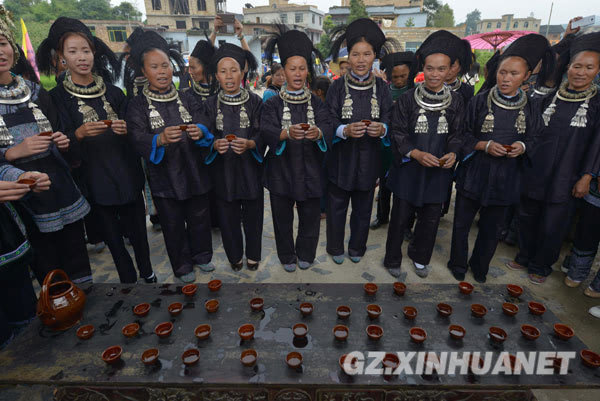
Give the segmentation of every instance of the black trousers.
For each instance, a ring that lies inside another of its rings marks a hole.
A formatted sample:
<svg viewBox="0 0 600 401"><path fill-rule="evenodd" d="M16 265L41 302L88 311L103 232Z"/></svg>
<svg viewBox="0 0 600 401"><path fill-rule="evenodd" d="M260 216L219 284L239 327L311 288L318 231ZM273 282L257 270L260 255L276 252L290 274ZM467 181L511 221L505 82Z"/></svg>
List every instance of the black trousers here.
<svg viewBox="0 0 600 401"><path fill-rule="evenodd" d="M389 221L391 200L392 195L391 191L387 188L386 183L386 172L380 176L379 181L379 198L377 204L377 218L379 222L384 223Z"/></svg>
<svg viewBox="0 0 600 401"><path fill-rule="evenodd" d="M218 228L219 226L219 222L220 220L218 211L219 205L216 194L214 190L209 191L210 207L211 228Z"/></svg>
<svg viewBox="0 0 600 401"><path fill-rule="evenodd" d="M137 275L133 262L125 246L123 239L123 232L127 234L135 253L135 257L140 277L145 278L151 276L153 271L150 259L150 253L147 235L144 200L140 192L140 197L134 202L128 204L115 206L93 205L100 219L102 231L104 241L108 246L114 261L121 283L137 283Z"/></svg>
<svg viewBox="0 0 600 401"><path fill-rule="evenodd" d="M507 206L482 206L479 201L468 198L457 192L456 197L451 246L450 260L447 266L452 270L461 273L466 273L470 264L474 276L478 278L485 278L489 269L489 265L497 247L503 229ZM475 217L479 211L480 216L478 233L471 257L467 265L468 253L468 235Z"/></svg>
<svg viewBox="0 0 600 401"><path fill-rule="evenodd" d="M350 218L350 238L348 246L348 252L349 256L363 256L366 251L374 194L374 188L369 191L346 191L329 181L328 188L327 223L327 252L331 255L335 256L344 254L344 240L347 214L349 202L352 201L352 210Z"/></svg>
<svg viewBox="0 0 600 401"><path fill-rule="evenodd" d="M84 218L85 233L89 244L97 244L103 242L103 234L102 219L97 210L96 209L95 205L90 204L90 211Z"/></svg>
<svg viewBox="0 0 600 401"><path fill-rule="evenodd" d="M58 268L64 270L70 280L77 282L90 280L92 276L90 264L85 242L84 225L83 219L65 226L60 230L55 232L45 233L40 232L36 227L31 227L29 234L29 239L34 251L34 261L31 267L38 281L41 285L46 275L51 271Z"/></svg>
<svg viewBox="0 0 600 401"><path fill-rule="evenodd" d="M28 266L23 263L15 263L3 268L0 274L0 346L8 340L12 334L15 328L26 325L36 314L37 299L29 274Z"/></svg>
<svg viewBox="0 0 600 401"><path fill-rule="evenodd" d="M236 200L229 202L219 198L216 203L216 212L221 233L222 240L226 255L230 263L237 263L242 260L244 253L244 245L243 241L245 236L246 244L245 254L247 258L254 261L260 261L261 257L264 201L264 196L261 190L258 199L248 200ZM242 224L243 226L244 235L242 235Z"/></svg>
<svg viewBox="0 0 600 401"><path fill-rule="evenodd" d="M279 259L282 264L293 264L297 262L297 259L310 263L314 261L316 254L316 249L318 244L320 225L320 198L313 198L296 202L294 199L270 193L270 198L277 252ZM299 218L298 231L295 243L294 241L293 229L294 213L294 204L296 204Z"/></svg>
<svg viewBox="0 0 600 401"><path fill-rule="evenodd" d="M416 224L414 232L414 236L408 248L408 255L414 262L425 265L429 263L432 255L441 214L441 204L426 204L418 208L407 201L394 195L391 219L388 228L388 236L386 244L386 252L384 260L384 266L388 268L400 268L403 257L401 247L404 237L405 231L409 229L416 212Z"/></svg>
<svg viewBox="0 0 600 401"><path fill-rule="evenodd" d="M213 257L211 227L208 193L183 200L155 197L155 205L158 212L167 251L174 274L178 277L191 272L195 264L208 264Z"/></svg>
<svg viewBox="0 0 600 401"><path fill-rule="evenodd" d="M585 201L581 201L580 218L577 224L573 245L577 250L588 252L596 252L600 241L600 207L595 206Z"/></svg>
<svg viewBox="0 0 600 401"><path fill-rule="evenodd" d="M544 276L550 275L552 271L552 266L559 258L563 240L567 234L575 209L575 200L561 203L550 203L534 200L527 197L522 197L519 209L519 252L515 258L516 262L528 268L528 273Z"/></svg>

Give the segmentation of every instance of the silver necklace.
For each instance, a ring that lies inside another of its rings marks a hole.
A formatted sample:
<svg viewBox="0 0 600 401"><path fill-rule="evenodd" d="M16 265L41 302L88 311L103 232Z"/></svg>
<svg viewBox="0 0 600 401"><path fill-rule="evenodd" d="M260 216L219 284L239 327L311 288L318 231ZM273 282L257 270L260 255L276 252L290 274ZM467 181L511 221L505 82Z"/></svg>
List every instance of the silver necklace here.
<svg viewBox="0 0 600 401"><path fill-rule="evenodd" d="M349 71L344 77L345 93L345 97L342 109L342 120L350 120L353 115L353 101L348 89L351 88L357 90L365 90L372 89L371 104L371 118L374 120L378 120L380 116L380 110L376 92L376 77L371 73L371 79L366 81L359 81L353 78Z"/></svg>
<svg viewBox="0 0 600 401"><path fill-rule="evenodd" d="M10 89L6 88L0 88L0 103L10 105L20 104L28 101L31 97L31 91L29 87L21 76L16 76L12 79L16 80L16 85Z"/></svg>
<svg viewBox="0 0 600 401"><path fill-rule="evenodd" d="M297 95L291 94L287 91L287 83L285 83L279 93L279 95L283 102L282 124L282 129L288 129L291 125L291 112L287 103L296 104L301 104L308 103L307 108L307 122L310 126L315 125L314 115L314 111L312 106L311 97L312 96L310 90L304 85L302 94Z"/></svg>
<svg viewBox="0 0 600 401"><path fill-rule="evenodd" d="M517 100L511 101L504 99L500 96L498 88L496 84L489 92L487 100L488 113L485 118L481 128L481 133L492 133L494 129L494 116L492 107L492 103L501 108L508 110L519 110L517 118L514 126L519 134L524 134L526 130L526 120L524 112L524 108L527 103L527 97L521 89L518 90L518 95Z"/></svg>
<svg viewBox="0 0 600 401"><path fill-rule="evenodd" d="M178 110L181 118L184 123L188 123L192 122L192 117L184 106L174 85L172 83L169 92L162 94L153 93L149 88L149 82L145 82L142 92L146 98L148 103L150 112L149 115L150 124L152 129L157 129L165 126L164 120L152 102L153 101L164 103L170 102L176 100L178 105Z"/></svg>
<svg viewBox="0 0 600 401"><path fill-rule="evenodd" d="M246 89L242 88L239 97L235 96L234 98L228 98L223 90L220 90L217 97L217 105L216 128L222 132L224 128L223 115L220 107L220 103L233 106L240 106L240 128L246 128L250 127L250 121L245 107L245 103L249 100L249 94Z"/></svg>
<svg viewBox="0 0 600 401"><path fill-rule="evenodd" d="M575 114L571 119L570 126L583 128L587 126L587 113L589 106L589 102L598 92L596 85L592 84L589 88L584 91L572 93L567 90L568 85L568 81L566 78L561 84L555 94L551 103L542 114L545 126L548 126L551 118L555 112L557 99L567 102L582 102Z"/></svg>
<svg viewBox="0 0 600 401"><path fill-rule="evenodd" d="M116 120L119 118L106 98L105 95L107 89L102 77L95 74L91 75L93 76L94 85L88 88L81 87L77 85L72 81L72 77L70 71L67 72L63 81L63 86L66 92L77 98L78 106L78 111L83 115L83 123L99 121L99 117L96 111L90 106L85 103L82 99L92 99L100 97L103 103L103 109L105 110L108 120Z"/></svg>
<svg viewBox="0 0 600 401"><path fill-rule="evenodd" d="M192 88L194 92L203 98L203 100L209 96L210 96L210 87L205 87L198 83L192 80Z"/></svg>
<svg viewBox="0 0 600 401"><path fill-rule="evenodd" d="M424 84L419 84L415 89L413 93L415 101L419 107L419 115L415 127L415 133L420 133L425 134L429 132L429 126L426 111L436 112L439 111L440 115L438 119L437 134L444 134L448 133L448 123L446 117L446 109L451 105L452 99L451 88L444 86L441 94L434 94L427 92L424 88ZM430 103L426 100L437 102L435 103Z"/></svg>

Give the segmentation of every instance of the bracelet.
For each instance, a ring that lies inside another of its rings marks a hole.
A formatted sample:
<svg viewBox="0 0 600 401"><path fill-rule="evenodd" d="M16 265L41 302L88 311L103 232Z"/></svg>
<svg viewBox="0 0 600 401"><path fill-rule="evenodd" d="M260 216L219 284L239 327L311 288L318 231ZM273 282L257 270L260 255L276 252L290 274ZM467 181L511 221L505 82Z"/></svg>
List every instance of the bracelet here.
<svg viewBox="0 0 600 401"><path fill-rule="evenodd" d="M489 140L486 145L485 148L485 153L488 153L488 149L489 147L493 141L491 140Z"/></svg>
<svg viewBox="0 0 600 401"><path fill-rule="evenodd" d="M244 35L242 34L238 35L237 37L241 42L244 38Z"/></svg>
<svg viewBox="0 0 600 401"><path fill-rule="evenodd" d="M312 141L314 142L318 142L321 138L322 140L323 135L321 129L317 127L319 134L317 138Z"/></svg>
<svg viewBox="0 0 600 401"><path fill-rule="evenodd" d="M342 131L342 134L344 138L345 139L349 138L348 137L346 132L345 131L348 126L347 124Z"/></svg>
<svg viewBox="0 0 600 401"><path fill-rule="evenodd" d="M162 146L162 142L161 140L160 133L157 138L156 145L157 143L157 147L161 147Z"/></svg>

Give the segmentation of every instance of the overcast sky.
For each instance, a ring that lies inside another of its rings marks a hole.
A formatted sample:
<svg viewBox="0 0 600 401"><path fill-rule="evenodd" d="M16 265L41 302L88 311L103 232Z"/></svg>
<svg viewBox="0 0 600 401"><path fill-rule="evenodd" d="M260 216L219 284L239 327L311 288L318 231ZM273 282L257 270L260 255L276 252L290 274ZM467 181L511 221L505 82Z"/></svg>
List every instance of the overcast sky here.
<svg viewBox="0 0 600 401"><path fill-rule="evenodd" d="M470 0L442 0L442 3L447 3L453 8L456 23L464 22L467 14L477 8L482 12L482 19L499 17L503 14L511 13L518 17L525 17L532 13L538 18L542 19L542 24L546 24L549 16L551 0L484 0L477 2ZM553 24L567 24L570 18L580 15L585 16L596 14L600 15L599 0L555 0L551 22ZM227 11L241 13L245 3L249 3L255 6L268 5L268 0L227 0ZM291 3L302 4L317 4L322 11L327 12L330 6L341 6L341 0L292 0ZM144 0L129 0L136 4L139 10L144 11ZM110 0L114 4L118 4L122 0ZM390 0L391 5L394 0Z"/></svg>

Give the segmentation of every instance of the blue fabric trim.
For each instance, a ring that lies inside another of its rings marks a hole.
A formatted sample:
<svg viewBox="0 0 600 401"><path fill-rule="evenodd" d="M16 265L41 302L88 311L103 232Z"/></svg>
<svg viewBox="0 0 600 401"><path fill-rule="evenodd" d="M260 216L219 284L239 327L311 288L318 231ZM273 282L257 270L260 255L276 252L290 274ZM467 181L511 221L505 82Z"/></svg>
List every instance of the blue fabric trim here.
<svg viewBox="0 0 600 401"><path fill-rule="evenodd" d="M334 145L339 142L343 140L340 137L336 136L333 138L332 145Z"/></svg>
<svg viewBox="0 0 600 401"><path fill-rule="evenodd" d="M326 152L327 150L327 144L323 135L322 138L317 141L317 144L319 148L322 152Z"/></svg>
<svg viewBox="0 0 600 401"><path fill-rule="evenodd" d="M411 158L404 156L403 158L402 156L401 163L405 163L410 162Z"/></svg>
<svg viewBox="0 0 600 401"><path fill-rule="evenodd" d="M388 133L388 125L384 123L382 123L385 128L385 132L383 136L381 138L382 143L384 147L389 147L391 146L391 142L389 136L387 135Z"/></svg>
<svg viewBox="0 0 600 401"><path fill-rule="evenodd" d="M202 124L196 124L198 128L202 131L203 135L203 137L196 141L195 142L196 145L200 147L211 147L214 141L214 135L209 131L207 127Z"/></svg>
<svg viewBox="0 0 600 401"><path fill-rule="evenodd" d="M164 156L165 150L164 146L160 146L160 147L157 146L157 142L159 135L160 134L156 134L153 138L152 143L152 148L149 159L153 164L159 164L162 160Z"/></svg>
<svg viewBox="0 0 600 401"><path fill-rule="evenodd" d="M281 141L275 152L276 155L278 156L282 154L286 147L287 141L285 140L283 141Z"/></svg>
<svg viewBox="0 0 600 401"><path fill-rule="evenodd" d="M205 164L208 165L212 163L215 159L218 154L218 153L214 148L214 140L213 143L211 146L210 152L209 153L206 157L204 161Z"/></svg>
<svg viewBox="0 0 600 401"><path fill-rule="evenodd" d="M252 149L251 152L252 156L256 159L257 162L262 163L263 163L263 159L262 155L258 152L256 148L254 149Z"/></svg>
<svg viewBox="0 0 600 401"><path fill-rule="evenodd" d="M7 181L13 181L11 182L17 181L19 176L26 172L13 166L8 164L4 164L6 165L0 166L0 180Z"/></svg>
<svg viewBox="0 0 600 401"><path fill-rule="evenodd" d="M17 260L26 254L30 249L30 244L26 239L25 242L21 244L18 248L6 254L0 255L0 267Z"/></svg>
<svg viewBox="0 0 600 401"><path fill-rule="evenodd" d="M470 158L474 155L476 151L474 151L470 153L465 157L463 158L462 162L464 162Z"/></svg>
<svg viewBox="0 0 600 401"><path fill-rule="evenodd" d="M276 95L276 92L273 91L269 89L264 92L262 100L264 104L269 98L270 98Z"/></svg>

